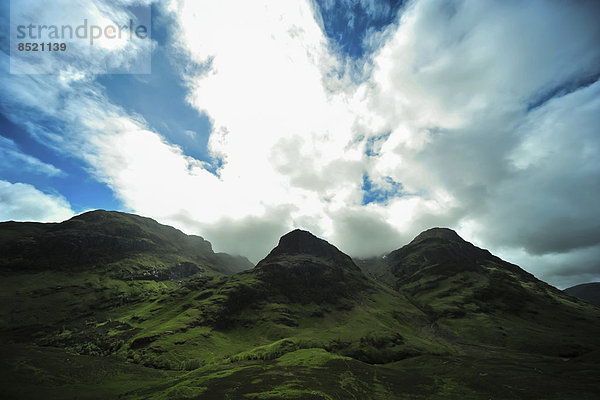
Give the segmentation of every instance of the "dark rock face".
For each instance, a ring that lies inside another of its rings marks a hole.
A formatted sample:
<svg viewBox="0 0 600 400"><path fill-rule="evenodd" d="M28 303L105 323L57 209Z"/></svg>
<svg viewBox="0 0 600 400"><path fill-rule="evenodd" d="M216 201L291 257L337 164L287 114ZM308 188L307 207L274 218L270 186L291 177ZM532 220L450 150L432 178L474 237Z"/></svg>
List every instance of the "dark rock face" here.
<svg viewBox="0 0 600 400"><path fill-rule="evenodd" d="M366 286L366 278L349 256L343 253L334 246L306 231L300 230L294 230L281 238L277 247L272 250L266 258L259 262L254 270L256 277L264 283L266 288L272 293L278 293L286 297L291 301L304 303L313 302L320 303L325 302L334 303L343 298L349 298Z"/></svg>
<svg viewBox="0 0 600 400"><path fill-rule="evenodd" d="M193 263L189 262L181 262L167 269L159 270L148 270L143 273L132 276L131 280L145 280L164 281L168 280L173 281L178 281L185 278L205 271L204 269Z"/></svg>
<svg viewBox="0 0 600 400"><path fill-rule="evenodd" d="M427 230L421 233L416 237L415 237L411 243L415 243L422 240L431 239L440 239L452 242L461 243L466 243L454 230L447 228L442 228L436 227Z"/></svg>
<svg viewBox="0 0 600 400"><path fill-rule="evenodd" d="M173 267L167 271L159 275L158 280L168 280L175 281L180 280L187 277L195 274L204 272L204 269L193 263L189 262L182 262L177 264Z"/></svg>
<svg viewBox="0 0 600 400"><path fill-rule="evenodd" d="M296 229L280 238L278 246L273 249L263 261L269 261L281 257L299 255L310 255L326 261L338 266L357 271L359 270L351 258L326 241L315 236L311 233L307 231Z"/></svg>
<svg viewBox="0 0 600 400"><path fill-rule="evenodd" d="M282 262L263 263L256 271L256 277L263 282L270 293L278 293L293 302L306 303L314 302L318 304L326 302L335 304L341 297L352 297L362 286L363 281L357 275L353 275L339 267L334 267L306 259L294 259L290 263Z"/></svg>

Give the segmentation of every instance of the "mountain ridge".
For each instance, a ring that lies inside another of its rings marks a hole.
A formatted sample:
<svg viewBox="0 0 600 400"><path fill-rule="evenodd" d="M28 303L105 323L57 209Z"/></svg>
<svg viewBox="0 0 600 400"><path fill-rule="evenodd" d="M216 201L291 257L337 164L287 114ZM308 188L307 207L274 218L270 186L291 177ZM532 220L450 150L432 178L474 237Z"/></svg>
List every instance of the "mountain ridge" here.
<svg viewBox="0 0 600 400"><path fill-rule="evenodd" d="M295 229L281 237L276 247L272 249L266 257L257 264L257 266L262 263L271 261L284 256L310 255L319 258L330 261L340 266L357 271L360 270L355 264L351 257L340 251L339 249L323 239L317 237L308 231L299 229Z"/></svg>
<svg viewBox="0 0 600 400"><path fill-rule="evenodd" d="M217 273L233 273L254 267L246 258L213 252L211 243L196 235L187 235L175 228L161 224L153 219L116 211L96 210L83 213L60 223L6 222L0 223L0 267L0 271L17 270L21 271L54 268L67 270L108 266L125 259L139 259L137 270L148 270L145 266L150 261L165 268L183 263L196 264L201 269L211 270ZM28 254L25 258L20 254ZM131 271L134 276L138 272Z"/></svg>

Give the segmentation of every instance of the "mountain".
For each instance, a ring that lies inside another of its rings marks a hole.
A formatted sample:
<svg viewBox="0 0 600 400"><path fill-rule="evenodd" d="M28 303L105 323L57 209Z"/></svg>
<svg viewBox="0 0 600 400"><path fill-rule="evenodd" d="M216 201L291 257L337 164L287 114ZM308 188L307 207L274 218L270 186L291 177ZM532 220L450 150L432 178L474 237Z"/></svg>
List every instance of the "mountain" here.
<svg viewBox="0 0 600 400"><path fill-rule="evenodd" d="M145 304L160 294L181 290L181 281L205 280L251 268L252 264L247 259L214 252L209 242L198 236L187 235L172 227L160 224L151 219L124 213L99 210L82 214L61 223L30 223L6 222L0 223L0 272L2 292L0 296L0 335L12 340L64 346L71 348L90 347L83 353L96 354L111 354L119 348L122 341L131 337L137 330L128 324L117 324L122 331L113 337L109 325L101 329L89 330L86 324L92 321L100 322L107 319L116 308L128 304ZM74 337L56 338L56 330L71 326ZM103 332L99 337L95 331Z"/></svg>
<svg viewBox="0 0 600 400"><path fill-rule="evenodd" d="M98 210L82 214L61 223L30 223L4 222L0 224L0 273L15 272L31 272L49 270L74 271L96 269L111 269L123 279L134 279L151 278L155 280L176 279L206 270L218 273L231 274L253 267L247 259L213 252L211 244L199 236L187 235L173 227L162 225L151 219L119 212Z"/></svg>
<svg viewBox="0 0 600 400"><path fill-rule="evenodd" d="M422 233L409 244L381 258L354 261L336 247L306 231L296 230L284 235L270 253L253 268L227 275L247 263L232 256L214 254L208 242L136 215L96 211L58 224L0 223L0 341L3 399L121 398L128 399L218 399L227 398L272 399L480 399L591 399L599 396L596 378L600 372L600 309L562 293L524 271L461 239L453 230L437 228Z"/></svg>
<svg viewBox="0 0 600 400"><path fill-rule="evenodd" d="M412 354L445 351L446 343L440 343L433 335L418 332L427 324L426 315L410 303L405 297L366 277L348 256L332 245L306 231L296 230L283 236L276 247L252 269L223 279L216 290L203 291L198 297L203 302L197 306L203 311L203 324L220 331L243 331L248 341L245 345L250 348L232 357L237 360L259 357L271 357L285 353L278 343L283 340L288 349L319 348L373 363L382 363L403 359ZM265 355L264 345L274 347ZM375 341L375 346L363 346L371 340ZM403 325L401 321L412 321ZM371 328L378 325L377 331Z"/></svg>
<svg viewBox="0 0 600 400"><path fill-rule="evenodd" d="M325 301L334 302L339 298L348 298L354 296L367 286L366 278L350 257L340 251L336 247L306 231L300 230L295 230L281 237L278 245L261 261L257 265L254 272L257 278L264 282L270 293L279 293L293 301L321 303Z"/></svg>
<svg viewBox="0 0 600 400"><path fill-rule="evenodd" d="M595 282L593 283L581 284L565 289L564 288L564 292L570 295L578 298L588 302L597 306L600 306L600 282Z"/></svg>
<svg viewBox="0 0 600 400"><path fill-rule="evenodd" d="M336 266L349 270L359 271L358 267L356 266L351 258L326 241L315 236L311 233L307 231L297 229L280 238L278 245L271 251L263 261L269 262L289 256L301 256L310 255L331 263Z"/></svg>
<svg viewBox="0 0 600 400"><path fill-rule="evenodd" d="M426 312L435 324L457 343L498 346L516 350L555 356L572 357L592 351L600 344L593 336L600 333L600 324L600 315L587 304L567 296L561 291L539 280L516 265L507 262L464 240L455 232L446 228L433 228L420 234L408 244L379 259L362 261L363 268L409 298L417 306Z"/></svg>

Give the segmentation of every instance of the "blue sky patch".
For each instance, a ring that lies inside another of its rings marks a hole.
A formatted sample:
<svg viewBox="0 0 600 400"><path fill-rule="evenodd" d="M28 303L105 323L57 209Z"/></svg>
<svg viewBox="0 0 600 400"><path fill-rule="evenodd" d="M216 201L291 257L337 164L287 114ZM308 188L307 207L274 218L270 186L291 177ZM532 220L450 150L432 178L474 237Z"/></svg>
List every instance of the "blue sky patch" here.
<svg viewBox="0 0 600 400"><path fill-rule="evenodd" d="M54 176L52 176L25 168L20 162L13 165L2 165L0 172L0 179L13 183L26 183L34 186L40 190L49 193L58 193L67 198L74 211L79 212L92 208L101 208L109 210L118 210L123 208L122 203L114 197L112 190L105 184L94 179L82 161L73 157L67 157L42 144L33 138L25 128L12 122L0 113L0 136L12 141L22 153L35 158L44 163L50 164L63 172Z"/></svg>
<svg viewBox="0 0 600 400"><path fill-rule="evenodd" d="M337 1L325 0L316 0L322 15L325 32L328 37L337 44L342 53L353 58L360 58L368 51L363 42L368 32L381 30L396 20L398 11L405 1L401 0L362 1L358 0L341 0Z"/></svg>
<svg viewBox="0 0 600 400"><path fill-rule="evenodd" d="M168 42L168 38L171 34L169 30L174 23L166 16L159 14L158 10L153 10L152 38L159 43L152 56L152 73L147 75L125 75L113 74L101 75L97 78L97 82L104 86L108 97L116 104L122 107L129 113L134 113L142 116L153 130L161 134L169 143L179 146L186 155L213 164L207 149L208 141L212 127L209 119L205 114L201 114L187 103L186 98L188 92L180 70L175 65L184 65L193 63L182 55L175 52ZM198 70L202 66L190 65L194 70Z"/></svg>
<svg viewBox="0 0 600 400"><path fill-rule="evenodd" d="M371 203L386 204L389 199L396 197L401 197L403 194L403 187L402 183L394 181L390 176L384 178L386 187L375 186L367 174L363 174L362 192L363 191L362 205L366 205Z"/></svg>
<svg viewBox="0 0 600 400"><path fill-rule="evenodd" d="M391 131L380 135L370 137L367 139L365 153L369 157L379 156L380 146L388 139L391 134Z"/></svg>

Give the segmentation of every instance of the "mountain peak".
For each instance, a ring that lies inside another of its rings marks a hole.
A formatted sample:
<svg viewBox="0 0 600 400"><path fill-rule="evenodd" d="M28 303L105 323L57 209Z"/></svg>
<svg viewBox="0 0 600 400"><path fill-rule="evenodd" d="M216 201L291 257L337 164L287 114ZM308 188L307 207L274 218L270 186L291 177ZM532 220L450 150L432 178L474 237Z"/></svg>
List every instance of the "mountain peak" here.
<svg viewBox="0 0 600 400"><path fill-rule="evenodd" d="M287 254L291 255L296 254L309 254L319 256L325 256L340 252L337 248L326 241L317 237L308 231L296 229L281 237L279 241L278 246L273 249L269 255L273 256Z"/></svg>
<svg viewBox="0 0 600 400"><path fill-rule="evenodd" d="M91 223L98 223L102 224L114 221L128 221L134 223L141 223L155 225L160 225L158 222L150 218L123 212L99 209L98 209L85 212L75 216L65 222L73 221Z"/></svg>
<svg viewBox="0 0 600 400"><path fill-rule="evenodd" d="M418 236L413 239L412 243L414 243L422 240L436 238L454 242L465 242L465 240L460 237L453 229L445 228L435 227L422 232Z"/></svg>
<svg viewBox="0 0 600 400"><path fill-rule="evenodd" d="M317 237L308 231L299 229L295 229L281 237L278 244L268 255L264 260L271 260L283 256L307 255L317 257L323 259L334 261L334 264L351 266L352 269L358 269L350 257L326 241Z"/></svg>
<svg viewBox="0 0 600 400"><path fill-rule="evenodd" d="M90 210L74 216L73 218L78 219L83 219L97 217L104 215L118 214L121 212L116 211L112 211L101 209L96 209L94 210Z"/></svg>
<svg viewBox="0 0 600 400"><path fill-rule="evenodd" d="M256 277L267 285L271 293L278 293L293 302L337 303L341 298L351 298L366 286L365 277L350 257L326 241L317 237L308 231L296 229L281 237L277 246L262 260L257 264L254 270Z"/></svg>

